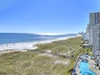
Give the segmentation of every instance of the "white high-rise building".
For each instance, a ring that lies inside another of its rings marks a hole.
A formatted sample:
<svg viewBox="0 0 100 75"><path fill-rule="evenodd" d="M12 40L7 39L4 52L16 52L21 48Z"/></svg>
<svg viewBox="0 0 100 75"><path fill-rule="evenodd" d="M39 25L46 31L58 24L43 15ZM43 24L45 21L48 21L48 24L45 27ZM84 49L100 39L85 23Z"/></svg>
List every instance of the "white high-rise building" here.
<svg viewBox="0 0 100 75"><path fill-rule="evenodd" d="M89 24L87 25L86 32L88 36L89 41L89 45L92 45L93 47L93 52L99 50L100 50L100 12L93 12L95 13L90 13L89 16Z"/></svg>
<svg viewBox="0 0 100 75"><path fill-rule="evenodd" d="M93 25L93 36L92 34L93 42L93 52L98 51L99 50L100 52L100 22L99 24Z"/></svg>
<svg viewBox="0 0 100 75"><path fill-rule="evenodd" d="M94 13L90 13L90 24L89 22L90 28L90 32L91 30L90 35L91 35L90 38L91 42L90 40L90 45L92 42L93 48L93 52L100 50L100 35L99 37L100 33L100 12L96 12Z"/></svg>
<svg viewBox="0 0 100 75"><path fill-rule="evenodd" d="M92 25L88 24L87 27L86 31L88 36L89 44L90 45L92 45Z"/></svg>
<svg viewBox="0 0 100 75"><path fill-rule="evenodd" d="M100 58L99 60L100 56L100 12L93 12L95 13L90 13L89 18L89 25L88 23L87 28L89 35L89 44L92 45L92 51L95 57L95 62L96 60L97 65L99 65L99 70L100 68Z"/></svg>

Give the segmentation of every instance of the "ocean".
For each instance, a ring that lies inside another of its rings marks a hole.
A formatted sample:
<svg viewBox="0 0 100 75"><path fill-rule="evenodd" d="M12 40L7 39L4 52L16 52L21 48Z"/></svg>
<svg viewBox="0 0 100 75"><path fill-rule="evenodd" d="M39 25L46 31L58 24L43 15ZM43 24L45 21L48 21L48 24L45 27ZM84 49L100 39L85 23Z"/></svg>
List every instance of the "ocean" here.
<svg viewBox="0 0 100 75"><path fill-rule="evenodd" d="M64 37L74 36L78 34L71 34L57 35L40 35L36 34L22 33L0 33L0 44L7 44L14 43L25 42L38 41L46 40L59 38Z"/></svg>

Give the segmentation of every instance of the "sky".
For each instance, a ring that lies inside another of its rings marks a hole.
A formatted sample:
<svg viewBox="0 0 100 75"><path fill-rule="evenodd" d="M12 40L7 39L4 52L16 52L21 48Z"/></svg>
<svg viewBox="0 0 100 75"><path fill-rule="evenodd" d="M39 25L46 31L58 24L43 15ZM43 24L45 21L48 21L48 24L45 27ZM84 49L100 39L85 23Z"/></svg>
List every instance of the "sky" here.
<svg viewBox="0 0 100 75"><path fill-rule="evenodd" d="M77 33L81 31L85 31L86 30L86 26L89 22L89 13L92 12L99 12L100 10L100 0L0 0L0 32L15 33Z"/></svg>

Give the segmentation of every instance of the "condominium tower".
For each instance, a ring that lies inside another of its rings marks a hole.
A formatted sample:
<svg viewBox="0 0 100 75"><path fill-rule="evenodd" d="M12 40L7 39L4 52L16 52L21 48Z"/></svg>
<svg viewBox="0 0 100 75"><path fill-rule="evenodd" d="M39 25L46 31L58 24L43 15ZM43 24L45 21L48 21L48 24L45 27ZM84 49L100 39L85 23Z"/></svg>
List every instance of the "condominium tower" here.
<svg viewBox="0 0 100 75"><path fill-rule="evenodd" d="M92 45L92 51L94 55L95 59L97 65L99 65L99 70L100 68L100 12L93 12L95 13L90 13L89 16L89 24L87 25L87 29L89 37L89 44Z"/></svg>
<svg viewBox="0 0 100 75"><path fill-rule="evenodd" d="M100 50L100 12L96 12L94 13L90 13L90 23L89 21L90 29L91 33L90 34L91 38L90 36L91 40L90 38L91 41L89 42L92 42L93 48L93 53L96 51Z"/></svg>

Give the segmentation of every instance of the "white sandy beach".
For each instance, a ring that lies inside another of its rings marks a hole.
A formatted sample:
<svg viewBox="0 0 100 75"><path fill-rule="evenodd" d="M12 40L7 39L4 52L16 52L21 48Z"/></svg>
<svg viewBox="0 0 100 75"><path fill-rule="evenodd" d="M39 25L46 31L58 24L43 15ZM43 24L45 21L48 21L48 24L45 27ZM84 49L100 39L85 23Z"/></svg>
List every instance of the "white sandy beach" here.
<svg viewBox="0 0 100 75"><path fill-rule="evenodd" d="M43 44L50 43L54 41L63 40L70 38L73 38L81 36L79 35L75 36L72 36L68 37L60 38L49 40L42 41L32 42L26 42L16 43L8 44L4 44L0 45L0 52L5 52L6 54L7 50L10 51L8 50L15 51L24 51L32 49L36 49L37 47L34 45L39 44Z"/></svg>

